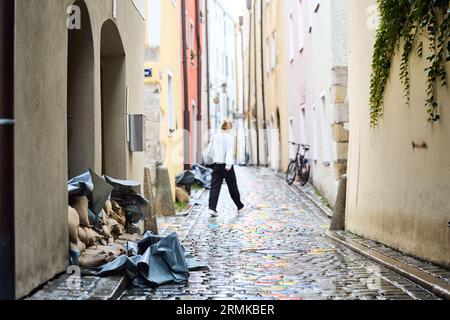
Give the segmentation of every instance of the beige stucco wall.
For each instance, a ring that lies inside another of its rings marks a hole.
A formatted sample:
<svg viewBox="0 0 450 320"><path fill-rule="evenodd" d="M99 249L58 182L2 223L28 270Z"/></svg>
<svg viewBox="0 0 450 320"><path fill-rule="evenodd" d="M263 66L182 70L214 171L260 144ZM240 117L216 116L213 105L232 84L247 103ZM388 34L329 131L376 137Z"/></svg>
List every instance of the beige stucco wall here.
<svg viewBox="0 0 450 320"><path fill-rule="evenodd" d="M36 287L66 269L68 262L67 202L67 58L68 31L66 26L67 8L73 2L66 0L17 0L16 38L15 51L15 114L17 121L15 129L15 165L16 273L16 294L18 298L27 294ZM143 113L143 20L130 1L119 0L117 23L126 52L126 75L127 83L130 88L129 113ZM95 66L94 70L95 157L94 169L101 170L100 41L100 33L103 23L112 16L111 1L105 0L86 0L91 20L93 34ZM143 181L143 154L129 154L127 164L128 179Z"/></svg>
<svg viewBox="0 0 450 320"><path fill-rule="evenodd" d="M289 161L287 127L287 118L288 100L286 65L288 63L286 55L287 39L287 30L285 26L285 20L284 12L286 5L284 1L271 1L268 5L264 5L264 21L263 26L265 43L264 44L265 93L267 128L268 129L266 137L268 145L268 161L271 168L276 171L286 171ZM276 35L276 49L275 68L272 69L269 62L271 61L271 51L267 44L267 40L274 32Z"/></svg>
<svg viewBox="0 0 450 320"><path fill-rule="evenodd" d="M450 130L449 89L439 89L441 121L428 126L425 102L426 77L424 71L426 60L420 60L413 54L411 60L411 106L404 105L403 88L399 79L399 56L394 60L390 79L385 94L385 113L376 130L369 127L369 91L371 67L375 30L368 27L367 23L371 17L367 12L368 7L373 4L374 0L349 0L349 44L350 48L349 65L350 135L348 195L346 223L348 229L358 234L381 242L415 256L450 267L450 229L446 226L450 216L450 147L449 142ZM428 144L428 149L412 149L412 142Z"/></svg>

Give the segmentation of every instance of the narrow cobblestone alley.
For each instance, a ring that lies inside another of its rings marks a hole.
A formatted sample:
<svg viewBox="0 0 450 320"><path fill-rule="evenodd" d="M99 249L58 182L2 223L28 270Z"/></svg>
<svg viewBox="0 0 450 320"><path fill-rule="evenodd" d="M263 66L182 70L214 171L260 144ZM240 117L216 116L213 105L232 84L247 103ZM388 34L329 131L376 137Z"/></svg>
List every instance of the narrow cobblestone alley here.
<svg viewBox="0 0 450 320"><path fill-rule="evenodd" d="M250 213L239 217L224 185L218 209L220 217L210 219L206 205L196 207L188 218L189 222L182 223L181 229L190 230L183 241L184 246L197 258L208 262L211 270L191 273L189 284L165 286L157 289L135 289L125 292L120 298L127 300L149 299L153 300L228 299L256 300L263 299L437 299L434 295L411 282L334 242L325 235L329 222L318 209L306 196L292 191L283 180L267 169L251 168L238 168L237 173L244 202L251 208ZM204 192L202 199L207 199L208 193Z"/></svg>

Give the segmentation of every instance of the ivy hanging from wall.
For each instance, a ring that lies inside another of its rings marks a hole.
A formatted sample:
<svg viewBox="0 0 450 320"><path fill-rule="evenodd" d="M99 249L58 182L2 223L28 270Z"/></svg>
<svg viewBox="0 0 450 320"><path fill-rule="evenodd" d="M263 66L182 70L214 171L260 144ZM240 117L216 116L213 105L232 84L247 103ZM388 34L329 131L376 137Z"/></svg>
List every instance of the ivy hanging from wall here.
<svg viewBox="0 0 450 320"><path fill-rule="evenodd" d="M412 54L416 54L419 58L423 58L425 51L428 65L424 71L427 75L426 92L426 105L428 116L428 121L432 123L440 119L438 108L437 90L439 86L447 86L446 64L450 59L450 42L449 38L450 30L449 0L377 0L380 14L380 24L377 31L372 67L370 106L370 119L372 127L376 127L379 120L383 115L384 94L394 56L400 51L400 44L402 44L400 78L403 85L406 103L409 104L410 98L410 83L409 60Z"/></svg>

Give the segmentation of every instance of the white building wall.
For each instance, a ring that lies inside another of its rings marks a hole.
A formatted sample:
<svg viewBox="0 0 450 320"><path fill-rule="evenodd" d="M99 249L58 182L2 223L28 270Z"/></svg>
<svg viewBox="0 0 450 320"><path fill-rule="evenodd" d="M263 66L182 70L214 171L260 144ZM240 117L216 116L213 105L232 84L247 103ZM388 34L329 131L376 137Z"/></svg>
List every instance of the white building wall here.
<svg viewBox="0 0 450 320"><path fill-rule="evenodd" d="M235 38L236 40L235 27L236 23L233 17L225 8L220 0L208 0L209 20L208 19L209 34L209 40L208 38L209 52L210 84L211 128L212 132L216 131L224 120L232 117L233 113L232 107L237 105L236 66L236 49ZM215 98L219 97L219 104L215 104ZM224 93L223 86L226 83L226 93Z"/></svg>
<svg viewBox="0 0 450 320"><path fill-rule="evenodd" d="M347 28L346 24L347 10L347 0L285 0L284 14L286 19L285 30L289 30L289 15L293 13L294 35L290 38L294 39L294 57L290 63L290 52L286 52L287 65L288 119L292 124L290 139L298 143L307 142L312 148L309 154L312 165L312 181L315 186L329 201L333 205L336 199L339 176L337 168L342 170L340 162L347 158L346 150L347 144L337 143L333 134L333 126L337 119L341 121L348 121L345 109L349 106L336 104L336 81L346 80L346 74L337 80L336 73L342 74L342 70L346 71L348 56L347 51ZM303 28L299 27L299 1L303 7ZM304 45L301 51L300 38L304 40ZM337 114L337 110L344 110L344 114ZM302 29L304 33L303 38L298 34ZM302 120L302 108L306 117Z"/></svg>

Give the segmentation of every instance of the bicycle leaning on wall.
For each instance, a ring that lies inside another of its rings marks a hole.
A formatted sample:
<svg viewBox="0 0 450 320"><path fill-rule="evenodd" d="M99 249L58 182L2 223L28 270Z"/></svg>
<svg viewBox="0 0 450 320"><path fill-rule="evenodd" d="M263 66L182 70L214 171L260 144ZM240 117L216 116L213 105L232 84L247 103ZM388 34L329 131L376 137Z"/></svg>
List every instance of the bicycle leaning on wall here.
<svg viewBox="0 0 450 320"><path fill-rule="evenodd" d="M310 150L310 146L302 144L292 143L294 142L288 142L297 147L297 151L295 160L292 160L289 165L286 176L286 182L291 186L296 180L298 176L300 181L301 186L306 185L309 179L310 175L310 164L306 156L307 152Z"/></svg>

